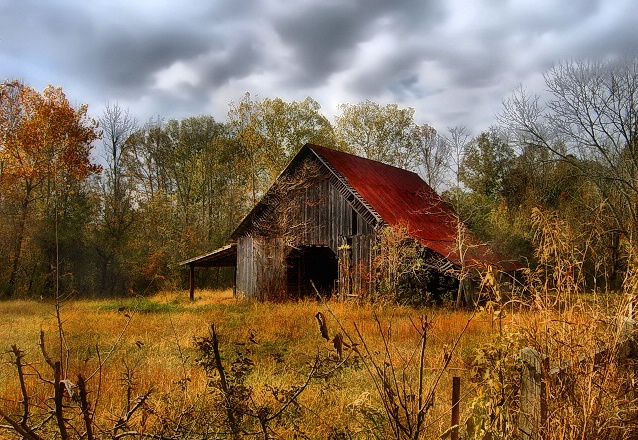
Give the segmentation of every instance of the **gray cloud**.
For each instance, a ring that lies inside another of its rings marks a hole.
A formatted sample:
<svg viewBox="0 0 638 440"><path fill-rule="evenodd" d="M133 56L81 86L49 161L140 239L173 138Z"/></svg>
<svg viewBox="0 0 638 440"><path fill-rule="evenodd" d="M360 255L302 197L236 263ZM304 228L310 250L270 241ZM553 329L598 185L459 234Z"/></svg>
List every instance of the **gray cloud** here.
<svg viewBox="0 0 638 440"><path fill-rule="evenodd" d="M364 43L380 32L389 32L401 34L417 26L428 26L436 21L441 14L440 6L433 2L414 1L394 3L381 0L373 1L361 0L353 3L333 2L318 2L275 15L272 20L275 30L285 43L295 53L295 60L300 67L291 79L295 85L308 87L318 85L331 75L344 70L351 66L360 44ZM401 51L402 47L397 47L397 51Z"/></svg>
<svg viewBox="0 0 638 440"><path fill-rule="evenodd" d="M260 97L280 97L287 99L315 98L331 118L336 103L372 100L415 107L417 120L444 127L463 123L477 131L492 123L502 101L519 82L531 81L538 87L540 74L555 62L581 57L608 58L636 51L638 3L632 0L586 0L582 2L497 0L476 1L450 0L389 2L385 0L313 0L256 2L248 0L140 4L123 0L79 2L73 0L0 2L0 78L18 77L40 89L50 82L63 87L73 102L88 102L98 114L105 101L118 101L131 107L141 120L160 115L167 118L209 113L223 119L230 99L239 99L246 90Z"/></svg>

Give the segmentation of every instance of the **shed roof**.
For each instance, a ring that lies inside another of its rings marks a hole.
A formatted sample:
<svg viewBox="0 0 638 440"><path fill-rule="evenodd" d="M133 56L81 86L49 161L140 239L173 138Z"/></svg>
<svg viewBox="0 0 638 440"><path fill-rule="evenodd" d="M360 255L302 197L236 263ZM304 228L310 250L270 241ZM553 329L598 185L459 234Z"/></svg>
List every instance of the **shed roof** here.
<svg viewBox="0 0 638 440"><path fill-rule="evenodd" d="M197 267L229 267L236 266L237 254L237 244L231 244L222 247L212 252L189 259L178 263L180 265L189 265Z"/></svg>

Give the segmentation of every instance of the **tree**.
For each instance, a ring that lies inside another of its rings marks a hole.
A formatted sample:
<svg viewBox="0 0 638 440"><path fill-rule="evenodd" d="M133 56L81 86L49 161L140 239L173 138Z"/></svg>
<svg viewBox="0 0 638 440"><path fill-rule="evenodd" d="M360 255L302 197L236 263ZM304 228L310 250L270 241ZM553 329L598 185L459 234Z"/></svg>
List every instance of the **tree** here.
<svg viewBox="0 0 638 440"><path fill-rule="evenodd" d="M133 163L133 156L129 138L136 130L137 124L127 111L123 109L117 104L112 105L107 104L103 114L99 121L103 132L102 142L103 148L103 155L106 165L99 181L100 197L101 201L96 236L99 266L100 292L112 295L117 289L121 294L124 290L125 276L125 256L127 252L127 243L130 237L128 231L134 226L135 216L134 200L135 184L132 167Z"/></svg>
<svg viewBox="0 0 638 440"><path fill-rule="evenodd" d="M495 128L482 133L470 142L465 152L459 176L464 185L471 190L494 200L500 195L503 189L503 179L507 174L514 158L514 151L507 142L503 140Z"/></svg>
<svg viewBox="0 0 638 440"><path fill-rule="evenodd" d="M449 170L448 175L448 190L443 194L443 198L453 207L456 216L455 227L456 231L454 243L455 250L459 257L459 264L456 270L456 276L459 281L456 300L457 307L460 306L463 298L466 304L473 304L475 299L471 287L470 269L467 264L467 258L469 250L476 245L465 224L470 224L476 212L476 206L466 202L467 194L462 185L461 174L465 154L471 141L471 133L465 125L448 128L448 134L445 139L450 153L448 163Z"/></svg>
<svg viewBox="0 0 638 440"><path fill-rule="evenodd" d="M61 89L49 86L41 94L32 88L17 81L5 81L0 86L0 146L1 180L2 189L11 195L16 206L10 269L5 294L10 297L15 291L25 238L32 207L37 201L43 201L45 205L41 212L46 212L44 208L51 208L57 222L59 196L78 182L99 171L99 166L90 162L91 143L98 138L97 123L87 117L87 106L83 105L76 109L72 108Z"/></svg>
<svg viewBox="0 0 638 440"><path fill-rule="evenodd" d="M239 161L238 143L229 138L226 127L210 116L199 116L164 122L160 120L153 120L134 132L128 139L125 147L131 151L132 165L131 175L135 178L135 203L137 218L130 232L127 254L128 266L135 269L130 271L127 283L134 288L145 288L154 280L165 279L169 282L175 281L179 275L174 263L194 254L204 252L221 245L249 208L242 193L247 186L245 169Z"/></svg>
<svg viewBox="0 0 638 440"><path fill-rule="evenodd" d="M438 134L436 130L428 124L424 124L419 128L420 132L419 144L418 170L428 185L438 192L440 192L446 179L446 173L448 173L450 165L450 146L444 137Z"/></svg>
<svg viewBox="0 0 638 440"><path fill-rule="evenodd" d="M638 218L638 108L638 58L625 58L621 60L602 62L582 60L561 63L548 70L544 76L549 95L544 103L539 96L530 95L521 87L504 104L504 110L499 120L518 135L522 145L545 149L550 153L552 159L568 163L594 185L603 201L612 212L616 224L615 229L630 237L637 232Z"/></svg>
<svg viewBox="0 0 638 440"><path fill-rule="evenodd" d="M348 146L355 154L402 168L416 171L419 165L419 155L422 144L421 131L414 121L414 108L402 108L395 104L389 104L383 107L373 101L366 101L355 105L345 104L340 105L341 114L335 117L336 125L336 131L339 141Z"/></svg>
<svg viewBox="0 0 638 440"><path fill-rule="evenodd" d="M247 92L239 103L231 103L226 122L230 135L238 144L239 158L248 174L250 184L248 190L254 205L301 147L308 142L330 147L337 147L332 125L320 112L320 105L310 97L300 102L296 101L286 102L278 98L259 101L252 98Z"/></svg>

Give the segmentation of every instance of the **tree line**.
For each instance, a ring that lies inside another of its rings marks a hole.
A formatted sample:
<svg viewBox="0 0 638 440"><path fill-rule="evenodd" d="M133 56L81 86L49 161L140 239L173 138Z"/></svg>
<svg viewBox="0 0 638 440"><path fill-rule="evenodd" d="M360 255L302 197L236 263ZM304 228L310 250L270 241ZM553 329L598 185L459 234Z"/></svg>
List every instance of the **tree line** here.
<svg viewBox="0 0 638 440"><path fill-rule="evenodd" d="M466 127L452 127L442 131L416 122L414 109L371 102L341 105L331 124L314 99L288 102L278 98L256 99L249 94L231 104L224 122L205 115L176 120L153 119L142 124L117 104L107 105L99 120L89 118L86 106L72 108L60 88L49 87L41 93L15 80L0 83L0 228L0 293L4 296L47 296L56 293L107 296L184 286L185 279L176 262L218 248L302 146L309 142L346 151L414 171L448 200L476 234L498 250L534 266L532 211L540 208L561 219L565 247L554 252L579 249L578 267L572 268L588 287L616 288L632 263L638 206L638 59L627 58L608 62L583 60L560 63L545 73L547 92L540 98L519 87L505 103L492 128L474 136ZM228 273L213 270L199 275L214 284L228 282Z"/></svg>

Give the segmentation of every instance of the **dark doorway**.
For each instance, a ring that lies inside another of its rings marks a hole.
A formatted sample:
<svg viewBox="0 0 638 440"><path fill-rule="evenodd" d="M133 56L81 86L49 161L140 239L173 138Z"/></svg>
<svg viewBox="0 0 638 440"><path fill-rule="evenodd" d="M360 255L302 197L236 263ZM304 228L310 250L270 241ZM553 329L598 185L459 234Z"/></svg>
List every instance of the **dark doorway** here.
<svg viewBox="0 0 638 440"><path fill-rule="evenodd" d="M298 248L293 248L287 256L287 290L289 297L298 299L308 296L316 296L310 281L312 281L322 296L328 297L332 294L338 275L338 263L336 255L329 247L323 246L305 246Z"/></svg>

